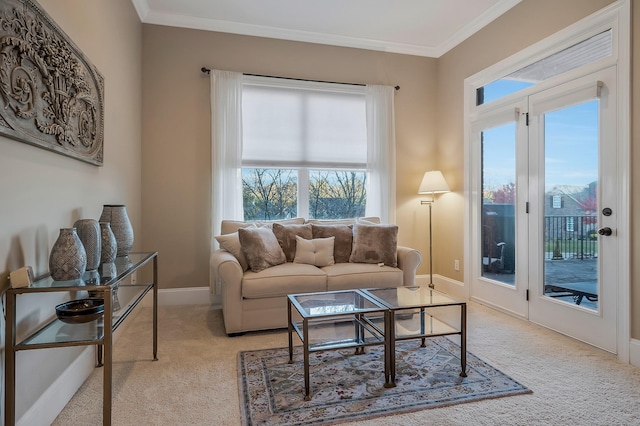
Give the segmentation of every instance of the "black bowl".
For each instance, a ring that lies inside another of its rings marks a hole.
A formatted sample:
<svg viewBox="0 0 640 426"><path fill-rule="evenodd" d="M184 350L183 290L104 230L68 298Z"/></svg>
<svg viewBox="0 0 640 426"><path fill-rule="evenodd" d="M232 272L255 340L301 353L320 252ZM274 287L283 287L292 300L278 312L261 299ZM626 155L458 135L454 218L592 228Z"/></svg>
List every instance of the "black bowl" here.
<svg viewBox="0 0 640 426"><path fill-rule="evenodd" d="M90 322L101 317L104 312L104 299L100 298L89 298L87 299L74 300L56 306L56 315L62 322L73 324Z"/></svg>

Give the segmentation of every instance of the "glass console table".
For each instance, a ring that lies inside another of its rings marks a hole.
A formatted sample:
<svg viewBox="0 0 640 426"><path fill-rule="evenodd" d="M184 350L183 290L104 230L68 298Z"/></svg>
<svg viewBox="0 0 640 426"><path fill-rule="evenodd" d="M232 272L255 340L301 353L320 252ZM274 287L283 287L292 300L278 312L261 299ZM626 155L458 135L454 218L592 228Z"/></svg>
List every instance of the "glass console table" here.
<svg viewBox="0 0 640 426"><path fill-rule="evenodd" d="M129 315L149 291L153 291L153 360L157 360L157 302L158 298L157 277L157 251L147 253L131 253L127 256L116 258L113 267L85 273L82 280L56 282L48 275L38 279L28 287L8 289L6 293L7 304L6 319L5 378L5 425L15 425L15 415L16 355L17 351L62 347L97 345L97 366L103 366L103 425L111 425L112 379L112 356L113 332ZM52 306L53 319L20 341L16 342L16 303L18 295L51 292L67 292L76 293L82 291L99 292L104 299L104 315L90 322L75 324L66 323L58 319ZM153 270L151 283L132 283L129 277L151 262Z"/></svg>

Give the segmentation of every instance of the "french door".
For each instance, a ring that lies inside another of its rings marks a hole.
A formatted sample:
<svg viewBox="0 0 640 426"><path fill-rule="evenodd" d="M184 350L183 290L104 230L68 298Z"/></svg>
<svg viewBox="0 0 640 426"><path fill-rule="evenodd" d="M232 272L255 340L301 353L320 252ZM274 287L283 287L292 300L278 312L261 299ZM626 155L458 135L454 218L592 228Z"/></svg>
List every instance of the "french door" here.
<svg viewBox="0 0 640 426"><path fill-rule="evenodd" d="M617 350L617 228L617 201L616 69L612 67L530 95L493 109L472 125L471 142L477 159L473 211L474 244L472 266L471 297L565 334L612 352Z"/></svg>

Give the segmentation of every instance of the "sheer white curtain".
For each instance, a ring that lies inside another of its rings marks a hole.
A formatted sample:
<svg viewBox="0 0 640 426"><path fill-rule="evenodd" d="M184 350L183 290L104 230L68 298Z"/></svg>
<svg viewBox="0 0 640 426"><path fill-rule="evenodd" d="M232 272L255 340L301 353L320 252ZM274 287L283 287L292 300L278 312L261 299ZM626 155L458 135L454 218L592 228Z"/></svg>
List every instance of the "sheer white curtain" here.
<svg viewBox="0 0 640 426"><path fill-rule="evenodd" d="M220 224L223 219L234 220L243 220L241 164L242 158L242 87L243 77L242 73L211 70L211 133L212 177L211 216L212 222L211 249L214 250L217 246L214 236L220 234Z"/></svg>
<svg viewBox="0 0 640 426"><path fill-rule="evenodd" d="M394 99L395 88L390 86L366 85L366 94L367 154L367 168L368 178L366 216L379 216L382 223L396 223L395 210L396 190L395 167L396 161L395 140Z"/></svg>

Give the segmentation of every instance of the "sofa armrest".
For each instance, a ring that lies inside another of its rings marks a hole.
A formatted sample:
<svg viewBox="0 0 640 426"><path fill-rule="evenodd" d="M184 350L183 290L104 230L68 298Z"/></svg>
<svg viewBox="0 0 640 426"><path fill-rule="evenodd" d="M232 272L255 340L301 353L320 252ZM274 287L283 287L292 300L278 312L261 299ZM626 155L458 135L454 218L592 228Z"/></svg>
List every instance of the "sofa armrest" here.
<svg viewBox="0 0 640 426"><path fill-rule="evenodd" d="M211 277L210 284L212 293L217 292L215 287L219 281L223 287L236 285L240 289L243 273L241 265L235 256L229 252L223 249L218 249L211 254L210 265L210 271Z"/></svg>
<svg viewBox="0 0 640 426"><path fill-rule="evenodd" d="M403 286L415 286L416 273L417 269L421 263L421 254L418 250L402 246L397 246L397 258L398 268L403 271Z"/></svg>

